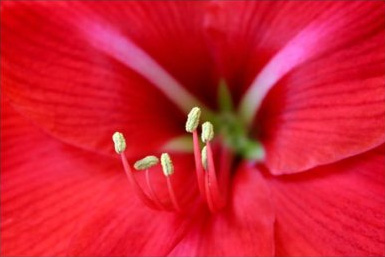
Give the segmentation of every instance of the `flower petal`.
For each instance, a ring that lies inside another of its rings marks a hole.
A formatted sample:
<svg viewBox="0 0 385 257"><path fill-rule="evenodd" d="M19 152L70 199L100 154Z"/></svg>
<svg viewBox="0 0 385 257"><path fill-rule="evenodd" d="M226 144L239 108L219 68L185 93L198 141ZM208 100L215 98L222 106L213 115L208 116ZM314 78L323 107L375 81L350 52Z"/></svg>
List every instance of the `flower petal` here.
<svg viewBox="0 0 385 257"><path fill-rule="evenodd" d="M1 221L1 256L57 256L65 254L69 242L80 220L90 214L89 206L103 196L99 193L109 186L113 180L121 179L123 173L115 172L119 167L117 162L112 159L82 151L59 142L44 133L22 117L2 100L1 107Z"/></svg>
<svg viewBox="0 0 385 257"><path fill-rule="evenodd" d="M275 219L273 207L270 201L270 193L266 183L257 169L243 165L237 172L233 181L230 201L225 209L218 213L202 215L197 216L189 232L170 254L173 256L274 256L274 223Z"/></svg>
<svg viewBox="0 0 385 257"><path fill-rule="evenodd" d="M53 135L71 144L96 151L113 153L110 137L114 131L119 130L125 134L128 142L128 153L147 152L171 137L183 133L184 117L175 105L170 103L168 95L175 93L178 99L179 93L169 83L178 81L193 93L198 93L203 101L209 102L210 95L206 95L212 80L210 69L211 61L201 34L201 3L151 2L140 1L118 2L103 1L93 2L49 2L32 3L22 2L2 3L2 13L1 26L2 32L1 51L1 81L4 93L22 113L33 119ZM138 52L135 47L130 48L130 52L121 52L120 44L129 41L142 50ZM133 59L127 67L126 54L132 54ZM145 66L141 62L150 59L159 66L147 62ZM139 52L147 56L145 60L137 56ZM164 82L163 87L157 86L156 81ZM105 34L96 34L95 27ZM159 69L163 69L163 75L159 75ZM105 38L107 34L114 37ZM184 96L179 99L188 99Z"/></svg>
<svg viewBox="0 0 385 257"><path fill-rule="evenodd" d="M384 233L385 207L385 167L384 162L385 148L383 144L381 147L364 154L330 165L318 168L311 172L277 177L272 177L270 183L277 210L276 243L277 255L282 256L383 256L385 252L385 237Z"/></svg>
<svg viewBox="0 0 385 257"><path fill-rule="evenodd" d="M385 75L382 67L385 57L381 47L384 43L384 33L365 38L365 42L341 49L296 69L281 81L270 93L262 107L258 121L259 127L267 152L267 165L274 174L291 173L305 170L320 165L334 162L353 155L358 154L377 146L384 142L385 136L385 115L384 104L385 96L384 85Z"/></svg>

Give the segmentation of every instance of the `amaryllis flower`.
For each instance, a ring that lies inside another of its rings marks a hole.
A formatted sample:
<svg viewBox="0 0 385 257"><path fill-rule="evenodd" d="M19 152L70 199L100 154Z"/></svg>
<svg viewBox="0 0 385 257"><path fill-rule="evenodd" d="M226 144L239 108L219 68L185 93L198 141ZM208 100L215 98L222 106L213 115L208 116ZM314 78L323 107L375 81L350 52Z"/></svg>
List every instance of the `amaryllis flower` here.
<svg viewBox="0 0 385 257"><path fill-rule="evenodd" d="M148 256L171 255L193 256L244 255L282 256L347 255L365 256L385 254L384 165L385 108L384 65L384 2L366 1L173 1L1 1L1 256ZM115 152L111 136L118 130L114 137L124 168Z"/></svg>

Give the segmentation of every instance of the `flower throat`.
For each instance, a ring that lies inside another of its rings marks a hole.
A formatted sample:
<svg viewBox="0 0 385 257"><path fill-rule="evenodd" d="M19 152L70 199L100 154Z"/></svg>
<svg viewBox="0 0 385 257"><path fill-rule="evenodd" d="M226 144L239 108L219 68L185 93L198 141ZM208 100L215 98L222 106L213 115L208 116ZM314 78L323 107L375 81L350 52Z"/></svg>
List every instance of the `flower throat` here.
<svg viewBox="0 0 385 257"><path fill-rule="evenodd" d="M185 127L186 131L192 135L196 175L199 192L202 199L207 205L211 212L216 212L222 209L226 205L231 173L231 168L234 157L237 157L251 161L259 160L263 158L263 149L259 143L248 138L248 131L240 120L234 113L230 94L224 83L221 83L219 90L219 100L220 112L215 115L211 114L208 118L210 120L203 123L201 127L201 140L204 145L202 149L198 133L198 129L202 112L199 107L192 108L188 115ZM173 180L174 168L171 158L168 153L163 153L160 158L162 168L167 184L169 203L168 205L158 196L151 183L150 169L159 163L159 159L155 156L148 156L138 161L134 165L134 169L138 171L142 170L145 174L145 182L146 186L142 187L134 177L133 171L124 154L126 147L126 143L123 134L119 132L115 132L112 138L115 145L115 151L120 155L126 175L133 189L144 204L153 209L173 212L184 213L182 206L177 194L175 192ZM219 158L214 159L214 154L213 147L215 151ZM214 134L218 134L217 138Z"/></svg>

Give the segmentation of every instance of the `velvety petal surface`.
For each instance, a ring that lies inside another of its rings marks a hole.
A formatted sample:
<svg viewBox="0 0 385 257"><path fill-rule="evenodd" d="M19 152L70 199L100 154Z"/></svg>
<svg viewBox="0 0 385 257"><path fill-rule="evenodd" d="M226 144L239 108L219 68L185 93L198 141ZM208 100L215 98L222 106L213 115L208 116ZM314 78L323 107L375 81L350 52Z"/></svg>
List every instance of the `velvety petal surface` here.
<svg viewBox="0 0 385 257"><path fill-rule="evenodd" d="M385 252L385 237L384 233L385 227L385 148L383 144L381 147L368 152L334 164L323 166L306 173L280 176L271 178L270 183L273 198L277 209L276 216L276 253L280 256L383 256Z"/></svg>
<svg viewBox="0 0 385 257"><path fill-rule="evenodd" d="M34 124L24 119L11 107L2 102L1 109L1 220L1 256L61 256L65 254L70 240L75 229L79 226L79 222L90 214L89 206L96 201L103 202L101 191L109 187L112 181L125 179L123 173L116 172L119 167L119 163L110 158L82 151L58 142L35 127Z"/></svg>
<svg viewBox="0 0 385 257"><path fill-rule="evenodd" d="M48 132L64 141L80 147L106 153L113 153L110 137L114 131L119 130L125 134L128 142L128 154L146 152L157 147L168 139L183 133L184 116L177 106L168 99L172 93L175 99L185 99L169 84L170 80L184 87L183 92L194 93L203 101L208 103L212 93L209 86L214 76L210 73L211 58L206 48L202 33L202 2L102 1L82 1L22 2L2 2L1 78L2 91L22 113L41 125Z"/></svg>
<svg viewBox="0 0 385 257"><path fill-rule="evenodd" d="M196 215L189 231L183 239L170 254L172 256L273 256L275 252L274 245L274 222L275 220L273 206L270 200L270 191L265 181L257 169L242 165L237 171L232 183L228 205L224 210L214 214Z"/></svg>

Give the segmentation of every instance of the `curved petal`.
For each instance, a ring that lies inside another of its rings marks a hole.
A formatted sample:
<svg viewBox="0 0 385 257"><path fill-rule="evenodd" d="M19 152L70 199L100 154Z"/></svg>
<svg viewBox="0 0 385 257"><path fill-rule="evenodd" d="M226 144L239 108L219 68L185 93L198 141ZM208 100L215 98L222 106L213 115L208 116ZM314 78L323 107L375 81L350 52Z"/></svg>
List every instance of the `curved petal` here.
<svg viewBox="0 0 385 257"><path fill-rule="evenodd" d="M175 105L169 101L170 97L187 105L192 103L186 94L197 93L202 101L208 102L211 82L213 77L210 71L211 61L201 34L201 2L158 2L134 1L122 2L108 1L86 2L82 1L60 2L20 2L2 3L1 80L3 92L23 114L31 118L52 134L64 141L84 148L102 152L113 152L110 140L111 134L118 129L126 135L130 152L146 152L157 147L171 137L183 132L184 117ZM171 85L184 85L185 89ZM153 133L154 123L157 131Z"/></svg>
<svg viewBox="0 0 385 257"><path fill-rule="evenodd" d="M276 243L277 255L282 256L383 256L385 252L385 238L384 233L385 207L385 166L384 162L385 148L383 144L381 147L366 153L338 163L318 168L311 172L270 178L270 183L277 210Z"/></svg>
<svg viewBox="0 0 385 257"><path fill-rule="evenodd" d="M123 173L115 172L119 167L113 159L106 158L76 149L59 142L43 133L32 124L24 119L7 104L2 101L1 108L1 220L1 256L55 256L64 255L75 229L79 226L79 222L90 214L89 205L95 201L99 201L102 196L100 192L109 187L115 179L121 180Z"/></svg>
<svg viewBox="0 0 385 257"><path fill-rule="evenodd" d="M259 135L263 139L267 154L267 164L273 174L291 173L305 170L320 165L334 162L350 156L364 152L383 143L385 138L385 114L384 105L385 95L384 86L385 74L382 67L385 57L381 47L385 42L383 33L377 33L363 41L331 53L300 67L292 72L278 83L266 99L258 120L259 128L263 134Z"/></svg>
<svg viewBox="0 0 385 257"><path fill-rule="evenodd" d="M266 183L257 169L242 165L235 175L233 182L230 201L225 209L218 213L197 216L192 227L183 239L170 254L172 256L274 256L274 223L275 219L273 207L270 198L270 192Z"/></svg>

